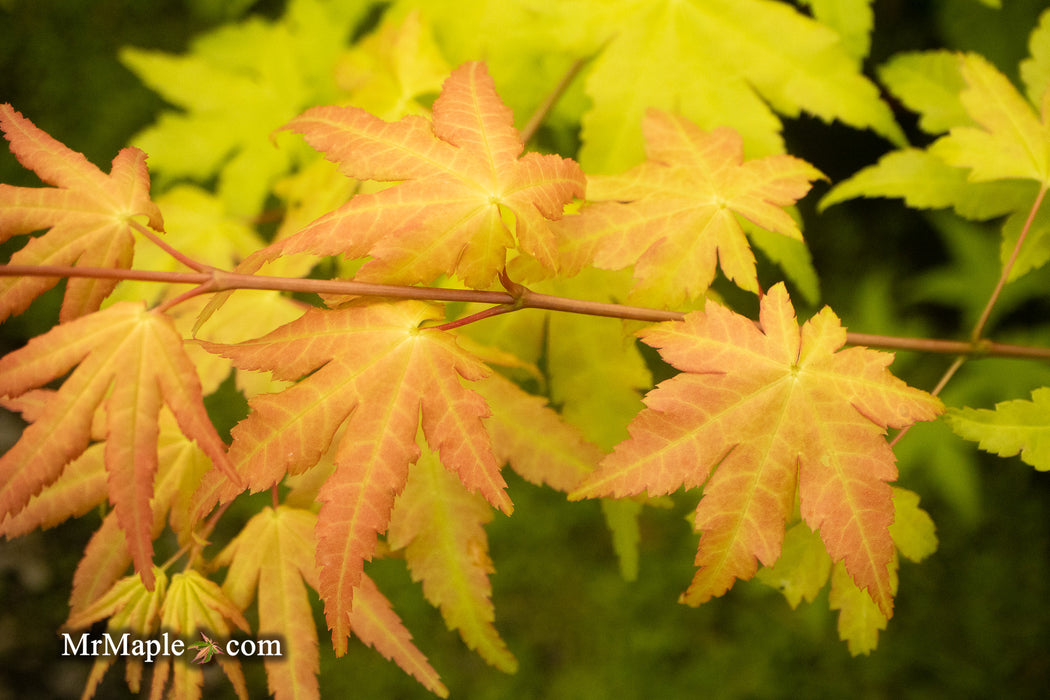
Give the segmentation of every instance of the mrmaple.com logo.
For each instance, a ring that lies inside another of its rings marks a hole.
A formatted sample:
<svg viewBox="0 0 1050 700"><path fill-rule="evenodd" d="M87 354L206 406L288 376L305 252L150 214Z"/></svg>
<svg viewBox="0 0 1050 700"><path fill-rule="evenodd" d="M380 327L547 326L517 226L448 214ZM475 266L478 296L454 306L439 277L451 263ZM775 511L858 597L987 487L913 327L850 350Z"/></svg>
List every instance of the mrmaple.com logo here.
<svg viewBox="0 0 1050 700"><path fill-rule="evenodd" d="M106 632L99 636L92 636L85 631L78 637L63 632L63 656L72 656L92 658L103 656L133 657L148 663L159 657L181 657L188 651L195 651L194 662L200 664L209 662L216 655L227 655L233 657L282 657L281 641L276 639L260 640L243 640L231 639L222 644L201 633L202 641L190 644L179 638L172 638L166 631L157 638L137 638L126 632L118 636Z"/></svg>

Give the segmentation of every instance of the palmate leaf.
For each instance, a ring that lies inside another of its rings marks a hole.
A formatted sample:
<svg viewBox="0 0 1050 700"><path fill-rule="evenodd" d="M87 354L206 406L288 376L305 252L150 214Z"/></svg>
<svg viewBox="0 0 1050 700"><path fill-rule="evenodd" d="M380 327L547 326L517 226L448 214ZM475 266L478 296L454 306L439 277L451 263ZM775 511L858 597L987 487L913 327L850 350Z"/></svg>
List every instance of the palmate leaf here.
<svg viewBox="0 0 1050 700"><path fill-rule="evenodd" d="M152 571L155 584L151 589L146 589L141 576L129 576L116 581L88 607L72 610L65 626L75 630L84 629L96 622L108 618L106 630L118 636L128 631L143 639L155 636L158 631L160 612L168 587L168 578L162 569L156 568ZM92 697L106 672L115 660L115 656L103 655L98 657L93 665L82 697L88 699ZM144 663L140 657L127 658L126 679L131 692L139 692Z"/></svg>
<svg viewBox="0 0 1050 700"><path fill-rule="evenodd" d="M781 555L773 566L760 568L755 579L781 591L793 609L803 600L811 603L831 578L830 608L840 611L838 628L841 639L847 642L850 652L854 655L870 653L877 645L878 632L885 629L888 620L871 598L855 585L842 563L833 565L820 536L803 523L795 523L785 534ZM890 564L891 591L897 591L898 554L918 563L934 552L938 546L933 521L919 506L919 496L911 491L894 486L893 491L894 522L889 529L896 550Z"/></svg>
<svg viewBox="0 0 1050 700"><path fill-rule="evenodd" d="M287 170L293 160L287 150L275 149L267 136L295 114L311 105L335 101L340 97L334 82L334 67L358 18L365 11L365 3L324 2L320 0L291 0L283 17L273 22L254 16L236 24L227 24L196 38L185 55L173 55L165 52L127 47L120 52L120 60L150 88L179 110L162 112L157 122L136 135L133 142L150 154L154 171L170 179L192 178L202 182L216 175L218 195L230 212L243 216L255 215L263 204L271 184Z"/></svg>
<svg viewBox="0 0 1050 700"><path fill-rule="evenodd" d="M555 270L557 241L551 226L574 196L583 196L584 176L575 162L552 155L530 153L519 159L523 146L509 109L500 101L483 63L466 63L451 73L433 107L434 122L412 115L391 124L355 107L316 107L293 120L288 127L305 135L308 142L340 165L342 172L356 179L401 182L375 194L361 194L291 238L278 242L245 261L245 270L286 254L308 252L323 255L372 256L355 277L360 280L390 283L429 283L442 274L457 274L467 285L481 289L492 284L506 263L508 249L517 249L534 257L547 268ZM509 230L504 217L513 216L513 231Z"/></svg>
<svg viewBox="0 0 1050 700"><path fill-rule="evenodd" d="M0 535L10 538L25 534L36 528L50 528L71 517L78 517L106 502L108 483L105 460L106 444L105 410L96 410L91 436L96 441L78 457L64 467L60 476L43 490L32 497L25 507L0 522ZM189 541L196 521L190 516L191 497L203 474L213 467L211 461L195 442L183 435L171 411L162 405L159 417L158 465L150 501L153 520L149 538L155 540L168 524L183 545ZM133 558L116 512L110 511L87 545L75 573L70 601L71 617L76 615L95 601L123 576ZM32 422L38 418L38 411L46 407L50 391L36 390L4 404L22 410L23 418ZM41 406L30 409L24 405L27 398L35 399L38 394L43 395Z"/></svg>
<svg viewBox="0 0 1050 700"><path fill-rule="evenodd" d="M265 639L280 637L283 641L281 658L264 660L270 693L278 700L319 697L317 675L319 668L318 640L304 580L316 585L316 573L313 554L313 527L316 516L308 511L281 506L276 509L266 508L252 518L215 560L216 565L230 565L222 590L240 610L245 610L255 598L258 589L259 624L258 637Z"/></svg>
<svg viewBox="0 0 1050 700"><path fill-rule="evenodd" d="M856 197L899 197L915 208L951 207L961 216L981 221L1010 214L1003 231L1000 259L1004 265L1013 258L1020 231L1029 217L1039 189L1050 185L1050 111L1046 108L1047 84L1042 66L1050 52L1050 11L1030 38L1031 58L1022 63L1030 100L1026 99L1010 81L985 58L977 54L957 54L941 51L899 54L879 71L889 90L920 115L920 127L941 137L926 149L908 148L893 152L834 187L820 203L821 209ZM1009 282L1050 261L1050 226L1045 215L1040 214L1031 225L1011 269Z"/></svg>
<svg viewBox="0 0 1050 700"><path fill-rule="evenodd" d="M219 639L230 639L231 625L246 633L250 632L248 622L217 584L203 576L200 572L191 569L174 574L171 578L159 616L160 627L184 639L197 638L202 634ZM203 669L198 665L162 656L155 661L151 686L151 696L192 700L200 700L202 693ZM225 655L215 657L241 700L248 699L246 683L239 660Z"/></svg>
<svg viewBox="0 0 1050 700"><path fill-rule="evenodd" d="M465 486L507 514L513 509L482 421L490 413L483 398L463 385L462 380L475 381L489 374L488 367L465 352L445 332L420 330L420 323L433 317L434 308L421 302L367 304L358 302L336 310L314 309L262 338L229 346L206 343L208 349L229 358L242 370L271 370L278 379L303 381L279 393L256 396L250 401L251 415L234 428L230 459L253 492L272 487L287 474L298 474L315 465L329 448L338 430L346 425L336 449L336 469L321 488L317 499L322 503L317 526L317 562L320 568L320 589L337 654L345 652L355 588L360 585L364 561L374 554L378 534L386 529L396 495L405 487L409 466L420 457L415 435L421 424L428 446L437 451L445 467L456 473ZM236 496L240 489L216 474L202 485L198 500L202 511Z"/></svg>
<svg viewBox="0 0 1050 700"><path fill-rule="evenodd" d="M491 507L482 497L466 491L461 482L443 468L435 453L425 449L418 461L411 467L406 485L396 501L391 517L387 541L391 548L404 551L405 559L414 580L422 581L424 594L429 602L440 609L449 629L458 630L464 641L490 664L507 673L515 673L519 665L493 626L494 612L488 575L494 571L483 526L492 519Z"/></svg>
<svg viewBox="0 0 1050 700"><path fill-rule="evenodd" d="M154 478L158 462L158 416L163 404L171 410L182 432L198 444L226 479L237 481L224 447L203 406L200 385L194 369L183 350L183 342L166 315L147 311L142 304L123 302L63 324L30 341L26 346L0 359L0 396L14 397L57 378L76 368L52 396L13 448L0 458L0 519L23 509L32 496L58 479L65 465L87 450L95 411L105 404L105 458L109 495L135 564L147 587L152 587L152 547Z"/></svg>
<svg viewBox="0 0 1050 700"><path fill-rule="evenodd" d="M0 104L0 126L19 162L33 171L53 188L24 188L0 184L0 242L17 235L48 228L47 233L33 238L10 258L11 264L131 268L134 239L129 220L139 217L155 230L163 230L162 214L149 197L150 183L145 163L147 155L134 147L121 150L113 161L111 173L107 176L81 154L71 150L36 127L8 104ZM59 320L67 321L97 310L116 284L117 280L70 278L67 285ZM0 321L27 308L32 300L57 283L57 278L31 277L0 277Z"/></svg>
<svg viewBox="0 0 1050 700"><path fill-rule="evenodd" d="M1041 471L1050 471L1050 388L1044 387L1032 391L1032 400L1016 400L997 403L994 410L969 408L953 409L949 412L948 421L955 433L968 440L977 441L980 448L1003 457L1011 457L1019 454L1023 461Z"/></svg>
<svg viewBox="0 0 1050 700"><path fill-rule="evenodd" d="M648 160L620 176L595 176L588 178L588 198L591 202L578 215L561 221L568 242L563 250L568 269L592 262L599 268L618 269L633 264L636 281L634 299L649 303L673 305L702 296L714 279L716 260L727 277L746 290L758 292L754 255L736 216L744 217L758 227L802 241L798 225L782 207L793 204L808 192L811 181L823 175L805 161L783 154L744 162L742 137L730 128L719 128L707 133L683 117L650 109L643 122Z"/></svg>
<svg viewBox="0 0 1050 700"><path fill-rule="evenodd" d="M779 558L787 518L792 514L797 487L803 521L820 535L833 561L844 561L846 570L887 618L892 614L891 564L895 551L888 529L894 517L890 481L896 478L895 458L884 439L885 429L934 418L942 409L940 401L895 379L886 369L893 356L863 348L842 349L846 332L827 307L799 329L782 283L762 298L759 325L712 302L678 322L663 324L641 333L642 340L659 349L663 358L682 372L647 394L646 407L630 425L630 435L570 497L621 496L646 492L655 496L682 488L705 487L694 521L702 534L696 560L699 570L682 600L694 606L725 592L736 579L754 576L758 560L769 566Z"/></svg>
<svg viewBox="0 0 1050 700"><path fill-rule="evenodd" d="M759 0L646 0L613 4L590 1L569 4L576 16L587 16L587 29L600 50L584 87L594 106L583 118L581 162L589 172L611 173L638 162L640 154L637 126L646 108L674 109L707 129L725 124L741 132L752 154L782 153L781 123L774 111L793 117L804 111L827 121L835 119L856 127L869 128L895 142L904 143L904 137L875 86L862 75L860 61L844 46L837 32L798 12L788 3Z"/></svg>
<svg viewBox="0 0 1050 700"><path fill-rule="evenodd" d="M318 571L314 559L316 514L307 510L282 505L275 509L267 508L252 518L216 559L216 564L230 566L222 590L242 611L258 598L260 638L283 638L283 656L265 661L269 689L276 699L320 697L317 676L319 669L318 640L306 588L319 589ZM386 600L367 576L363 576L350 617L350 627L364 643L374 647L439 696L447 698L447 691L425 658L412 643L408 634Z"/></svg>

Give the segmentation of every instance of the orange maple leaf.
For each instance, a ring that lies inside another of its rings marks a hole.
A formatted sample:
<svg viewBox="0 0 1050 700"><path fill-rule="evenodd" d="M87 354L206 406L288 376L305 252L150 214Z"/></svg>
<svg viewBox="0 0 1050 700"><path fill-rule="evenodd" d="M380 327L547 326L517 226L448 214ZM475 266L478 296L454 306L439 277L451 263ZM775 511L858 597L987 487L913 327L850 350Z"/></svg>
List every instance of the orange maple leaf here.
<svg viewBox="0 0 1050 700"><path fill-rule="evenodd" d="M529 153L519 159L524 146L510 110L501 102L482 62L464 63L450 75L433 107L433 122L413 114L391 124L359 108L330 106L311 108L286 127L304 135L308 143L339 164L343 173L361 180L397 181L401 183L374 194L360 194L297 234L247 258L241 269L250 269L286 253L309 252L321 255L373 256L355 276L360 280L390 283L429 283L441 274L455 274L475 289L490 286L505 266L508 248L529 254L551 271L557 268L557 240L551 226L574 196L582 196L586 181L576 162L559 156ZM508 228L507 219L513 218L513 232Z"/></svg>
<svg viewBox="0 0 1050 700"><path fill-rule="evenodd" d="M204 343L205 348L229 358L240 369L273 371L275 379L303 380L279 393L256 396L250 401L251 415L234 428L230 457L252 491L269 488L287 474L301 473L318 462L345 423L335 456L336 469L321 488L317 499L322 503L317 525L317 560L320 567L320 590L337 654L345 653L353 591L360 584L364 560L372 557L379 533L386 529L396 495L405 487L409 466L419 458L416 436L420 423L427 442L470 491L478 492L496 507L508 513L513 509L482 421L489 413L485 399L462 384L489 375L488 367L458 347L453 337L442 331L420 330L420 323L433 317L435 307L419 302L369 304L357 302L336 310L314 309L264 337L232 346ZM240 491L215 473L203 483L198 499L202 510L235 497Z"/></svg>
<svg viewBox="0 0 1050 700"><path fill-rule="evenodd" d="M562 252L565 268L571 271L592 263L602 269L620 269L633 264L636 283L633 293L642 301L672 305L701 296L714 280L716 259L726 276L744 289L758 292L755 259L737 216L741 216L764 229L801 240L800 229L783 207L794 203L810 190L810 181L824 176L803 160L786 155L776 155L744 162L742 137L734 130L723 126L707 133L685 118L650 108L642 122L648 160L619 176L588 176L587 203L578 216L565 218L558 226L568 241Z"/></svg>
<svg viewBox="0 0 1050 700"><path fill-rule="evenodd" d="M135 148L123 148L113 161L111 174L107 175L80 154L71 150L38 128L7 104L0 104L0 126L20 163L55 188L26 188L0 184L0 242L17 235L50 228L46 234L33 238L10 258L11 264L34 265L69 265L126 269L131 267L134 239L129 220L141 215L154 230L164 230L160 210L149 198L150 183L146 165L146 154ZM71 278L67 283L60 319L66 321L96 310L119 281L111 279ZM25 310L36 297L57 283L59 279L32 276L0 278L0 320Z"/></svg>
<svg viewBox="0 0 1050 700"><path fill-rule="evenodd" d="M769 567L779 558L786 522L794 508L796 488L800 498L802 519L821 537L833 561L843 560L847 571L887 617L892 615L891 565L895 549L888 529L895 516L890 482L897 476L894 456L884 438L885 429L932 419L944 409L939 400L898 380L886 369L893 355L859 347L841 350L847 336L837 317L827 307L799 329L783 283L761 298L760 325L709 300L704 310L642 332L642 340L658 349L665 360L684 372L660 384L644 398L647 406L629 426L630 434L570 498L647 493L654 495L705 485L694 523L702 534L696 560L699 569L682 601L696 605L725 592L737 578L748 579L756 572L756 558Z"/></svg>
<svg viewBox="0 0 1050 700"><path fill-rule="evenodd" d="M265 508L250 520L236 537L214 561L217 565L230 567L222 589L233 603L244 611L257 597L259 617L259 636L263 638L279 637L285 641L281 658L264 660L269 687L276 700L319 697L318 675L320 664L317 633L306 588L320 589L318 571L314 559L316 513L284 505L275 509ZM411 642L410 636L384 596L367 576L363 575L350 616L350 627L364 643L372 646L441 697L447 697L448 692L427 660Z"/></svg>
<svg viewBox="0 0 1050 700"><path fill-rule="evenodd" d="M123 302L55 327L0 360L0 396L14 397L60 377L76 366L59 390L49 395L33 423L26 428L18 442L0 458L0 520L23 509L33 496L58 479L66 464L83 454L89 445L95 412L104 404L106 417L104 458L108 481L108 493L136 567L147 587L152 590L152 535L154 520L151 502L158 462L159 412L166 403L184 434L194 440L227 478L238 479L226 457L225 447L206 413L196 372L183 349L183 342L168 316L146 310L143 304Z"/></svg>

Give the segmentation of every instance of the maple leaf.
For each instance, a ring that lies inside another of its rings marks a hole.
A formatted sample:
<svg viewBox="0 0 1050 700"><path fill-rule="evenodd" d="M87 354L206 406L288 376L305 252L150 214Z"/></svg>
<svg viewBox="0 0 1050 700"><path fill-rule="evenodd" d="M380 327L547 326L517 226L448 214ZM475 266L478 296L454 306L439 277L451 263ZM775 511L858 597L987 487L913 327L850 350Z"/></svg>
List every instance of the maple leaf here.
<svg viewBox="0 0 1050 700"><path fill-rule="evenodd" d="M357 42L342 56L336 67L335 78L340 87L352 96L349 102L380 117L395 119L408 114L426 115L429 111L424 105L427 95L438 93L450 67L433 38L430 24L423 22L418 11L412 11L402 18L388 11L384 13L382 22L371 34Z"/></svg>
<svg viewBox="0 0 1050 700"><path fill-rule="evenodd" d="M78 457L64 467L60 476L46 488L32 497L24 508L0 521L0 534L10 538L25 534L36 528L50 528L68 518L80 516L106 502L107 491L105 410L96 410L91 433L93 443ZM158 424L157 470L150 501L153 520L149 538L156 539L168 523L182 545L189 541L196 520L191 517L190 500L194 489L205 472L212 468L212 463L196 443L182 434L174 417L166 406L161 406ZM110 511L84 548L84 554L76 568L70 602L72 616L96 600L124 575L133 558L115 511ZM30 409L21 405L23 419L35 421L52 392L38 390L29 392L16 399L3 402L9 406L24 404L26 398L45 393L42 405Z"/></svg>
<svg viewBox="0 0 1050 700"><path fill-rule="evenodd" d="M1029 226L1028 237L1011 264L1009 282L1050 261L1050 223L1042 212L1029 222L1030 211L1040 189L1050 185L1050 110L1037 111L1004 75L980 55L933 51L898 55L880 70L887 87L906 105L920 113L920 126L932 135L947 132L926 149L910 148L894 151L835 186L820 202L821 209L855 197L899 197L915 208L951 207L961 216L982 221L1010 214L1004 226L999 258L1004 266L1014 257L1021 228ZM1021 64L1027 67L1029 93L1036 105L1047 88L1035 57ZM1046 22L1032 34L1032 54L1050 50L1050 22Z"/></svg>
<svg viewBox="0 0 1050 700"><path fill-rule="evenodd" d="M32 170L54 188L24 188L0 183L0 243L13 236L49 228L47 233L33 238L10 258L11 264L32 265L70 265L96 267L131 268L134 242L130 221L141 216L154 230L164 230L160 210L149 198L150 183L145 163L146 154L135 148L123 148L113 160L111 172L108 176L78 153L71 150L35 126L8 104L0 104L0 126L13 152L23 166ZM103 300L115 287L118 281L72 277L67 284L60 316L60 321L67 321L97 310ZM32 277L0 277L0 320L25 310L35 298L56 284L58 278Z"/></svg>
<svg viewBox="0 0 1050 700"><path fill-rule="evenodd" d="M216 559L217 564L230 566L222 588L231 601L244 611L258 593L259 633L264 637L277 635L284 639L286 650L280 658L265 661L269 688L276 698L319 697L319 688L316 676L319 670L318 640L306 588L320 590L318 572L314 561L316 513L283 505L274 509L266 508L253 517ZM349 615L349 625L362 641L374 647L439 696L448 697L447 689L439 682L437 674L418 650L385 599L365 574L356 592L353 609Z"/></svg>
<svg viewBox="0 0 1050 700"><path fill-rule="evenodd" d="M205 411L195 370L183 351L183 342L166 315L147 311L142 304L123 302L53 328L0 360L0 396L13 397L60 377L77 367L49 399L35 421L25 429L19 441L0 460L0 519L21 510L35 494L59 478L65 465L87 450L94 416L99 406L105 406L106 422L104 459L108 476L108 493L136 566L148 587L152 586L152 533L154 522L151 502L158 462L158 418L162 405L169 406L183 434L195 441L225 477L237 480L222 443Z"/></svg>
<svg viewBox="0 0 1050 700"><path fill-rule="evenodd" d="M857 587L841 562L834 566L820 537L803 523L797 523L785 533L781 554L774 566L761 568L755 576L758 580L781 591L793 609L803 600L812 602L831 578L829 608L840 611L838 626L840 638L847 642L851 655L866 654L875 649L879 631L886 628L888 619L870 597ZM937 542L934 524L928 514L920 508L918 495L909 490L892 487L894 519L888 530L896 548L889 567L891 589L895 594L897 587L898 553L915 562L921 561L936 550Z"/></svg>
<svg viewBox="0 0 1050 700"><path fill-rule="evenodd" d="M980 448L1003 457L1019 455L1023 461L1041 471L1050 471L1050 394L1050 388L1044 387L1032 391L1032 400L1016 400L997 403L994 410L969 408L951 409L948 416L948 422L956 434L968 440L977 441Z"/></svg>
<svg viewBox="0 0 1050 700"><path fill-rule="evenodd" d="M140 575L128 576L116 581L90 605L78 610L72 610L64 626L73 629L84 629L96 622L108 618L107 631L119 636L125 632L131 632L142 638L154 637L159 628L159 613L168 589L168 577L162 569L154 568L152 577L156 584L150 589L146 588ZM105 673L117 658L112 655L104 654L97 657L90 672L82 697L87 699L93 696ZM128 685L132 692L139 693L144 662L142 657L132 656L126 660Z"/></svg>
<svg viewBox="0 0 1050 700"><path fill-rule="evenodd" d="M900 145L906 141L886 104L880 100L877 88L862 73L855 39L847 49L836 31L800 13L789 4L756 0L717 0L691 1L651 0L612 4L592 1L566 4L573 22L586 15L587 48L599 51L583 87L593 106L583 117L581 162L589 172L614 172L639 161L637 121L648 108L674 109L707 128L724 123L742 132L749 147L762 154L782 152L781 123L774 111L793 117L805 111L827 121L837 119L852 126L871 129ZM851 7L853 20L862 13Z"/></svg>
<svg viewBox="0 0 1050 700"><path fill-rule="evenodd" d="M223 654L222 649L210 638L205 633L200 633L204 641L188 645L188 649L199 649L193 660L193 663L201 664L210 662L215 654Z"/></svg>
<svg viewBox="0 0 1050 700"><path fill-rule="evenodd" d="M206 343L205 348L229 358L241 369L271 370L279 380L305 379L277 394L259 395L250 401L251 415L234 428L229 457L252 491L269 488L287 474L298 474L315 465L329 448L337 431L346 424L336 450L335 470L321 488L317 499L322 503L317 526L320 590L338 654L345 652L353 590L361 580L364 560L372 558L378 534L386 529L394 499L406 482L409 465L417 460L416 432L421 423L427 443L439 453L443 464L456 473L469 490L478 492L496 507L508 513L513 509L481 419L490 414L483 398L461 384L489 375L488 367L459 348L452 337L440 331L420 330L419 324L433 316L433 307L417 301L392 304L355 303L337 310L310 309L302 317L259 339L228 346ZM202 510L235 497L240 490L216 474L203 482L198 499Z"/></svg>
<svg viewBox="0 0 1050 700"><path fill-rule="evenodd" d="M534 257L549 269L555 269L557 240L551 226L574 196L583 196L584 176L575 162L556 156L530 153L518 158L524 148L508 108L501 102L482 62L464 64L451 73L433 107L433 123L413 114L391 124L355 107L316 107L293 120L287 127L303 134L308 143L339 163L344 174L359 179L401 182L377 193L359 195L291 238L279 242L246 260L244 266L258 266L281 255L306 251L321 255L373 256L355 276L361 280L394 283L430 282L441 274L457 274L469 286L481 288L491 285L506 263L507 249L517 249ZM513 218L513 234L504 221Z"/></svg>
<svg viewBox="0 0 1050 700"><path fill-rule="evenodd" d="M1034 179L1050 185L1050 126L1040 119L1030 105L1005 76L979 54L969 54L960 57L960 70L968 86L959 93L959 101L976 124L952 127L948 135L940 139L930 147L930 151L951 165L970 168L970 180L977 182L1009 178Z"/></svg>
<svg viewBox="0 0 1050 700"><path fill-rule="evenodd" d="M769 566L780 556L786 521L793 508L797 487L803 521L820 535L833 561L843 561L849 574L888 618L892 613L890 566L895 550L888 528L894 518L890 482L897 474L893 454L884 439L885 429L933 419L943 408L937 399L894 378L886 369L893 355L859 347L842 350L846 335L837 318L827 307L799 329L783 283L762 298L759 325L712 302L678 322L661 324L639 335L682 373L660 384L645 397L646 407L628 427L631 434L569 498L669 493L680 487L705 486L694 523L702 534L696 560L699 570L682 600L694 606L725 592L737 578L748 579L756 572L756 559Z"/></svg>
<svg viewBox="0 0 1050 700"><path fill-rule="evenodd" d="M443 468L433 452L426 450L410 471L408 480L393 509L387 540L391 548L404 550L405 559L414 580L423 582L423 592L429 602L440 609L449 629L458 629L464 641L490 664L507 673L515 673L519 665L493 626L494 612L488 575L494 571L483 526L493 518L490 506L480 496L466 492L461 482Z"/></svg>
<svg viewBox="0 0 1050 700"><path fill-rule="evenodd" d="M334 80L334 67L346 43L347 35L366 7L358 3L334 3L321 0L292 0L281 18L273 22L256 16L239 23L225 25L195 38L186 54L178 55L126 46L120 52L120 60L148 86L180 111L164 111L156 122L136 135L132 141L150 154L154 170L171 179L195 178L201 182L217 175L217 192L230 211L240 216L254 215L262 206L274 180L286 171L293 160L287 149L275 149L268 136L283 123L306 107L339 99Z"/></svg>
<svg viewBox="0 0 1050 700"><path fill-rule="evenodd" d="M253 599L258 588L259 612L259 636L265 638L279 636L285 640L281 658L264 660L269 688L277 700L299 697L319 697L319 689L316 676L320 667L317 633L304 581L317 588L313 532L316 516L308 511L281 506L276 509L266 508L252 518L215 560L217 565L230 565L222 588L230 600L242 610L246 609Z"/></svg>
<svg viewBox="0 0 1050 700"><path fill-rule="evenodd" d="M190 569L173 575L159 613L159 623L161 628L181 637L193 637L200 634L207 639L206 631L218 638L229 638L231 631L230 622L244 633L250 632L247 620L216 583L206 578L198 571ZM150 697L167 697L200 700L203 682L203 669L196 665L172 661L172 657L162 656L155 659ZM248 699L247 687L240 664L236 659L221 656L216 659L241 700ZM168 688L169 674L172 682Z"/></svg>
<svg viewBox="0 0 1050 700"><path fill-rule="evenodd" d="M598 447L584 439L580 431L562 419L560 415L548 406L544 398L526 393L519 385L495 373L477 383L475 389L487 400L493 414L483 421L492 438L493 449L499 461L507 463L518 474L535 485L546 485L567 493L597 466L602 454Z"/></svg>
<svg viewBox="0 0 1050 700"><path fill-rule="evenodd" d="M634 264L635 294L646 300L672 305L703 295L713 280L717 261L727 277L746 290L758 292L754 256L736 215L742 216L761 228L801 240L798 225L782 207L793 203L808 192L811 180L824 176L805 161L781 154L744 162L742 137L729 127L706 132L683 117L652 109L647 112L643 123L648 161L619 176L592 176L588 181L588 203L578 216L563 221L569 243L563 252L577 267L592 258L596 267L614 270Z"/></svg>

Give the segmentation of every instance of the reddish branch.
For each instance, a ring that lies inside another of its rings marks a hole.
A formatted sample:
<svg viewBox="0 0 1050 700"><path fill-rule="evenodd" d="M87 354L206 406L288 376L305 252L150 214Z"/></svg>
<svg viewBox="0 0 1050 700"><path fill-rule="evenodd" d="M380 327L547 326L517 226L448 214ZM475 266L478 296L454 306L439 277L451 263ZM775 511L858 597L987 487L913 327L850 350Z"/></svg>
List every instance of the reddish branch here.
<svg viewBox="0 0 1050 700"><path fill-rule="evenodd" d="M350 280L322 280L243 274L212 269L196 272L170 272L63 266L0 265L0 276L80 277L146 281L195 285L195 289L179 298L237 289L250 289L382 297L433 301L485 303L497 306L474 315L469 322L519 309L540 309L649 322L681 320L685 314L674 311L582 300L537 293L515 283L510 283L512 291L487 291L363 283ZM876 348L979 357L987 356L1050 360L1050 348L1006 344L983 339L967 341L898 337L849 332L846 339L849 344ZM439 327L447 329L466 323L452 322Z"/></svg>

